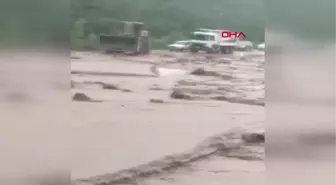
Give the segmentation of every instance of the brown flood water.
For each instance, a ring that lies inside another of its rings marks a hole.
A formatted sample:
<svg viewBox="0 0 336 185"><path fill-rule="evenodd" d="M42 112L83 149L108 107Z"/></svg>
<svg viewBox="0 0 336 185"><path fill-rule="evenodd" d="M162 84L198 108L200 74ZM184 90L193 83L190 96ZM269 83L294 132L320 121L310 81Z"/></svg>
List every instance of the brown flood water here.
<svg viewBox="0 0 336 185"><path fill-rule="evenodd" d="M73 92L81 92L93 99L103 101L98 103L90 102L72 102L73 122L76 129L76 149L74 155L77 160L73 163L72 174L73 179L86 179L97 175L112 174L104 176L104 181L122 170L128 169L162 159L168 155L172 156L189 151L210 136L226 132L237 127L246 130L263 130L264 112L264 106L248 105L223 101L216 101L205 98L190 100L176 100L169 97L172 88L168 84L177 79L171 78L157 78L150 71L151 62L163 61L155 58L148 62L152 58L138 57L117 57L86 53L75 53L81 58L72 60L72 70L82 72L71 76L77 85L73 88ZM211 155L173 170L162 171L158 174L144 178L135 179L137 184L160 185L172 184L181 185L222 184L226 182L232 184L262 184L263 176L263 159L253 160L243 160L238 157L230 158L218 155ZM104 82L117 85L119 90L103 89L98 85L88 85L88 81ZM88 71L111 73L108 75L99 75L84 73ZM243 62L241 70L247 72L251 71L251 65L245 66ZM150 103L149 99L160 99L164 103ZM191 63L182 67L191 69L196 66ZM162 87L162 89L156 90L150 89L154 85ZM210 79L210 83L220 83L218 79ZM93 180L80 184L96 184ZM195 88L204 88L204 85L196 85ZM175 58L165 56L167 61ZM209 82L209 77L201 78ZM177 64L168 64L175 68ZM242 84L247 80L238 82ZM125 75L113 75L117 73ZM220 68L224 70L228 68Z"/></svg>

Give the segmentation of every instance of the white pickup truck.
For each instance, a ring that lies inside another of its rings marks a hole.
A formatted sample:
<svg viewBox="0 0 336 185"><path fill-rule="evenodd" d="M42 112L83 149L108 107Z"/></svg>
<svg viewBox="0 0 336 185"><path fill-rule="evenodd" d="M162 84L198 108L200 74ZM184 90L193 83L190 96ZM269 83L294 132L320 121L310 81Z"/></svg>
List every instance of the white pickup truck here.
<svg viewBox="0 0 336 185"><path fill-rule="evenodd" d="M176 41L175 43L168 45L168 49L171 51L183 51L188 50L190 45L190 41L186 40L181 40L183 41Z"/></svg>
<svg viewBox="0 0 336 185"><path fill-rule="evenodd" d="M191 45L190 44L190 49L192 52L205 51L208 53L218 53L220 52L226 54L232 53L237 44L236 43L237 39L232 37L230 38L222 38L221 34L223 30L217 30L201 28L199 31L196 31L192 33L192 40L190 41Z"/></svg>

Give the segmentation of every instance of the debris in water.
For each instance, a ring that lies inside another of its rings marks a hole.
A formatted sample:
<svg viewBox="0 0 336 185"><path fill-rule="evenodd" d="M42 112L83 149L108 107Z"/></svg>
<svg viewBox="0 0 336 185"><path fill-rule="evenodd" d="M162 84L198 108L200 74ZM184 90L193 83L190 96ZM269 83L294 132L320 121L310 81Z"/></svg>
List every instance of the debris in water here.
<svg viewBox="0 0 336 185"><path fill-rule="evenodd" d="M149 90L153 90L158 91L165 90L157 84L152 85L154 86L149 87Z"/></svg>
<svg viewBox="0 0 336 185"><path fill-rule="evenodd" d="M117 85L109 83L107 83L99 81L85 81L78 83L80 82L76 82L72 81L71 82L72 87L76 87L75 86L80 84L87 85L97 85L101 86L102 89L111 90L120 90L120 89Z"/></svg>
<svg viewBox="0 0 336 185"><path fill-rule="evenodd" d="M79 101L92 102L100 102L102 101L93 100L85 94L83 93L75 93L72 99L75 101Z"/></svg>
<svg viewBox="0 0 336 185"><path fill-rule="evenodd" d="M176 99L180 99L191 100L193 99L192 96L191 96L187 94L186 94L180 90L173 90L173 91L170 96L171 98Z"/></svg>
<svg viewBox="0 0 336 185"><path fill-rule="evenodd" d="M31 97L26 94L27 93L19 92L13 92L8 94L7 93L6 100L7 100L11 102L27 102L31 100Z"/></svg>
<svg viewBox="0 0 336 185"><path fill-rule="evenodd" d="M207 71L203 68L197 68L197 69L193 71L190 73L191 75L204 76L222 76L218 73L213 71Z"/></svg>
<svg viewBox="0 0 336 185"><path fill-rule="evenodd" d="M80 59L82 57L76 56L71 56L71 59Z"/></svg>
<svg viewBox="0 0 336 185"><path fill-rule="evenodd" d="M123 89L120 91L125 92L134 92L132 90L128 89Z"/></svg>
<svg viewBox="0 0 336 185"><path fill-rule="evenodd" d="M159 99L150 99L150 101L148 102L155 103L165 103L163 100Z"/></svg>
<svg viewBox="0 0 336 185"><path fill-rule="evenodd" d="M116 85L112 84L105 83L101 83L103 89L112 90L119 90L119 89Z"/></svg>
<svg viewBox="0 0 336 185"><path fill-rule="evenodd" d="M71 88L74 88L76 85L76 81L75 83L72 79L71 82Z"/></svg>
<svg viewBox="0 0 336 185"><path fill-rule="evenodd" d="M225 96L221 95L219 96L217 96L210 98L214 100L224 101L228 101L230 99Z"/></svg>
<svg viewBox="0 0 336 185"><path fill-rule="evenodd" d="M261 143L265 142L265 134L263 133L246 133L242 135L242 140L243 140L248 143Z"/></svg>

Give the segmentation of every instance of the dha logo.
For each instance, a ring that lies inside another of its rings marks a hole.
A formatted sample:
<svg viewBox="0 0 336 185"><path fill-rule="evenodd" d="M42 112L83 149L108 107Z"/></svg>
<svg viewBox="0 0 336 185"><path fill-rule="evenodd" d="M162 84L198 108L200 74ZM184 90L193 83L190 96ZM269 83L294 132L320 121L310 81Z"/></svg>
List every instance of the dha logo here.
<svg viewBox="0 0 336 185"><path fill-rule="evenodd" d="M242 38L240 37L246 38L246 34L243 32L235 32L227 31L223 31L221 34L222 38L230 38L234 37L237 38Z"/></svg>

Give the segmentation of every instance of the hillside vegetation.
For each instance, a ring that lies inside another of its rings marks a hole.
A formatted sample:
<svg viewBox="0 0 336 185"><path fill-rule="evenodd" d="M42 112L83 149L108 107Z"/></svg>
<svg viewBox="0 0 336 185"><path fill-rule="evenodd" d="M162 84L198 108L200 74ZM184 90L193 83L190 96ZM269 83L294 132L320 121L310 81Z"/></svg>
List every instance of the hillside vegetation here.
<svg viewBox="0 0 336 185"><path fill-rule="evenodd" d="M70 38L72 49L94 49L98 44L97 36L105 26L94 23L103 18L144 22L146 27L150 31L152 46L160 48L175 40L188 38L190 32L197 28L203 27L227 29L234 31L244 31L247 35L247 39L257 42L265 40L265 22L267 22L267 29L272 28L289 32L308 41L335 42L335 0L307 0L303 1L283 0L171 0L56 0L32 0L28 1L10 0L2 0L0 4L1 9L0 14L0 47L21 46L27 46L54 43L68 48L69 32L69 11L71 16ZM266 40L268 40L268 32L266 32Z"/></svg>
<svg viewBox="0 0 336 185"><path fill-rule="evenodd" d="M102 25L92 23L104 18L108 18L117 20L138 21L144 22L146 29L150 30L151 36L152 46L156 48L162 48L167 44L176 40L188 38L191 31L200 27L224 29L229 29L233 31L244 31L247 35L247 39L254 41L259 42L264 40L264 21L265 16L263 10L263 1L259 0L255 0L251 1L247 0L206 0L135 0L72 0L71 9L72 7L72 22L71 35L72 47L75 49L94 49L98 43L97 37L102 28Z"/></svg>

